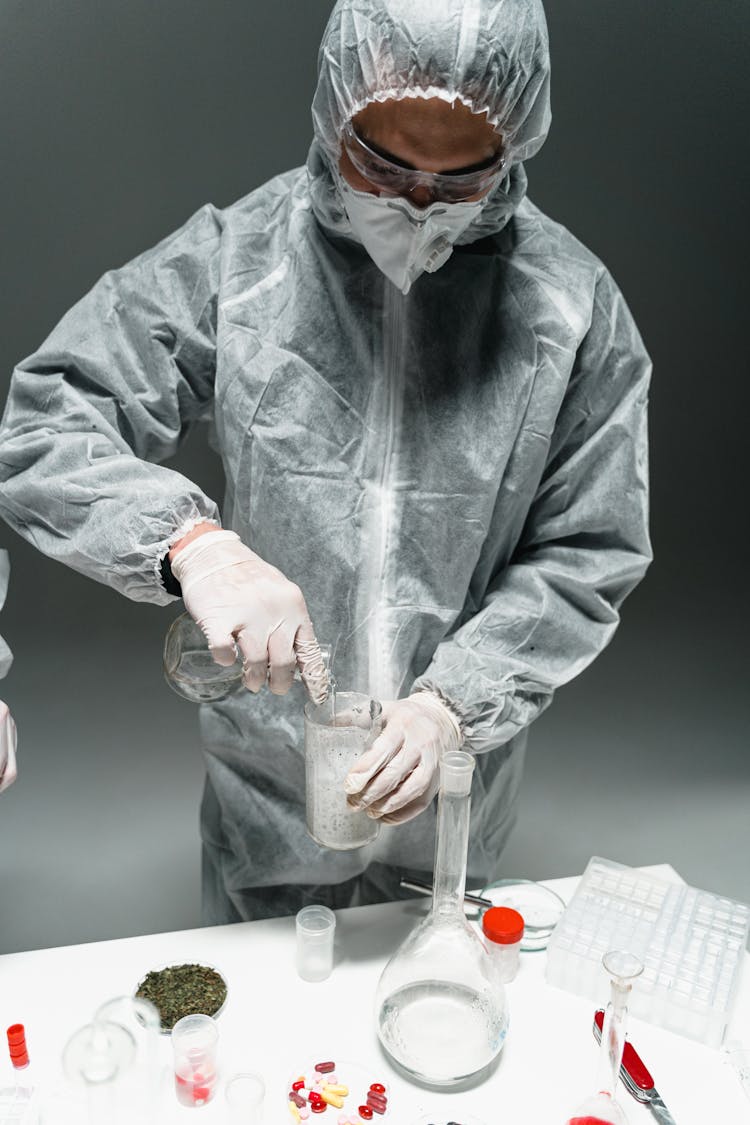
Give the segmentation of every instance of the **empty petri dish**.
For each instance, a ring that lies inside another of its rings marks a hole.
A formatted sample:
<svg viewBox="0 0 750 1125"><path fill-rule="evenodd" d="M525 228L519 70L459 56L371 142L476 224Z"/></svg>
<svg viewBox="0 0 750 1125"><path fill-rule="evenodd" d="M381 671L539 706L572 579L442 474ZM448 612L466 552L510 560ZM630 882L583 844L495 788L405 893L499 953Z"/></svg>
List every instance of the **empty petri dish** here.
<svg viewBox="0 0 750 1125"><path fill-rule="evenodd" d="M525 927L520 949L524 952L531 952L545 950L550 937L566 906L562 898L555 892L539 883L529 880L509 878L491 883L481 891L481 896L491 900L494 906L505 906L516 910L523 916Z"/></svg>

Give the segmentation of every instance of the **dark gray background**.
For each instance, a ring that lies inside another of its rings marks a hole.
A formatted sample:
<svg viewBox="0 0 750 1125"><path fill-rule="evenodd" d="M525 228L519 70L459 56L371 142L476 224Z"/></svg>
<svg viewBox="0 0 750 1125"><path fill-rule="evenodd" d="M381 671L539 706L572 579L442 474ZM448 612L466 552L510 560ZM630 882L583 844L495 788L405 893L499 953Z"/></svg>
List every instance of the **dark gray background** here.
<svg viewBox="0 0 750 1125"><path fill-rule="evenodd" d="M553 128L543 152L528 165L531 198L603 257L623 289L655 361L652 406L653 533L657 562L627 606L617 639L590 670L563 691L532 733L519 825L504 862L504 873L535 877L576 873L594 853L632 864L669 861L693 884L750 900L750 760L748 755L746 551L747 309L741 289L747 278L747 44L750 10L744 0L715 4L693 0L565 0L548 5L553 63ZM317 48L330 0L295 0L269 5L250 0L65 0L3 0L0 10L0 218L2 225L0 392L3 400L14 361L32 351L69 306L108 268L119 265L176 228L204 202L226 205L280 171L305 161ZM202 770L195 711L161 683L160 652L164 628L177 611L134 604L42 557L7 528L0 529L13 561L8 604L0 623L17 659L0 691L18 720L20 779L0 800L0 952L190 926L199 923L198 810ZM176 463L219 500L221 469L197 430Z"/></svg>

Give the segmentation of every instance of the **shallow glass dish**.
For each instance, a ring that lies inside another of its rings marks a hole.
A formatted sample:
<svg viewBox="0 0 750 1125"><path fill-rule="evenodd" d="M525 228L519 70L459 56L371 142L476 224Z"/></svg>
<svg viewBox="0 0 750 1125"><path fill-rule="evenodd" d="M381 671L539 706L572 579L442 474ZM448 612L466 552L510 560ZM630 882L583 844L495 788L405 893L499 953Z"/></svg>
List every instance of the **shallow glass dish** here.
<svg viewBox="0 0 750 1125"><path fill-rule="evenodd" d="M525 929L520 949L524 952L534 952L546 949L549 939L566 906L562 898L553 891L539 883L529 880L509 878L496 881L482 889L481 896L490 899L494 906L504 906L517 910L524 919Z"/></svg>
<svg viewBox="0 0 750 1125"><path fill-rule="evenodd" d="M158 965L147 969L136 984L133 995L135 996L149 973L156 972L161 972L167 969L175 969L187 965L195 965L201 968L210 970L218 975L225 989L225 998L219 1008L210 1017L216 1020L226 1007L229 991L229 987L225 976L216 966L198 962L183 961ZM164 1035L171 1035L171 1027L160 1026L160 1033ZM197 1009L186 1014L208 1014ZM158 1005L151 1001L158 1010Z"/></svg>

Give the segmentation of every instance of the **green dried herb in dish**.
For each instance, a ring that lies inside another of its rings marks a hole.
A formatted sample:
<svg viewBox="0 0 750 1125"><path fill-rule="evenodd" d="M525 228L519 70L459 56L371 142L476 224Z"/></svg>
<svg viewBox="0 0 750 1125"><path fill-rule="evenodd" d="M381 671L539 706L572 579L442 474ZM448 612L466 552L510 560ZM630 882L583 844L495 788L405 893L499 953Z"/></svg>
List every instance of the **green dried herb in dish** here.
<svg viewBox="0 0 750 1125"><path fill-rule="evenodd" d="M222 1007L227 997L227 986L221 975L214 969L198 964L181 964L149 972L138 986L135 995L151 1002L159 1012L162 1030L170 1030L178 1020L185 1016L198 1013L214 1016Z"/></svg>

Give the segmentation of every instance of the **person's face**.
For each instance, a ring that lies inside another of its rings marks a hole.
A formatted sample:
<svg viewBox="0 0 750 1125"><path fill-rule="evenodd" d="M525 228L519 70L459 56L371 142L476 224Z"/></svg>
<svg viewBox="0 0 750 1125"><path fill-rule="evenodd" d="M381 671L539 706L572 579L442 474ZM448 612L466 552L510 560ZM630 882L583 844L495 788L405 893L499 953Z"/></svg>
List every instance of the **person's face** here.
<svg viewBox="0 0 750 1125"><path fill-rule="evenodd" d="M371 103L353 118L353 125L358 135L368 144L395 163L424 172L457 173L472 169L491 160L502 148L502 138L487 121L486 116L475 114L461 102L449 103L439 98L405 98ZM356 190L378 195L381 191L359 173L342 147L339 167L343 177ZM408 198L416 207L426 207L433 201L429 187L421 184L409 193ZM488 188L467 198L474 201L487 193Z"/></svg>

